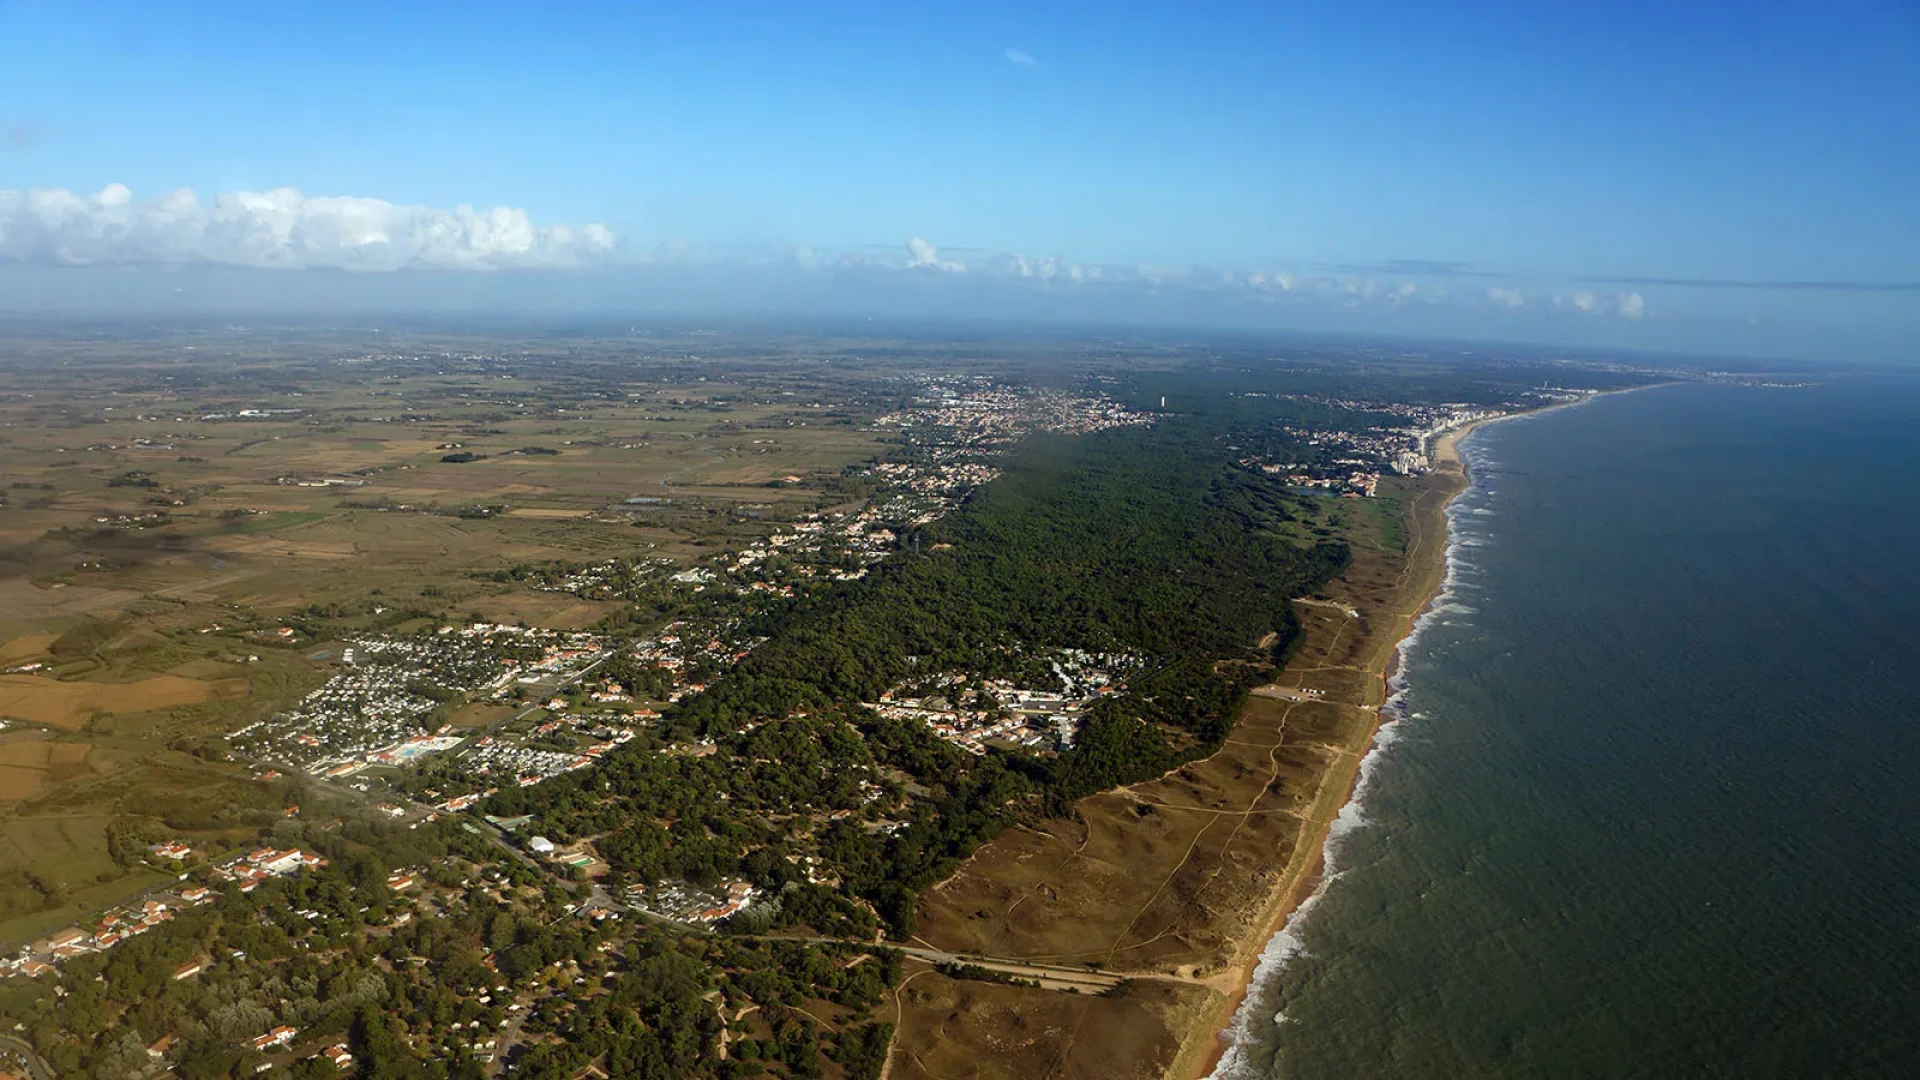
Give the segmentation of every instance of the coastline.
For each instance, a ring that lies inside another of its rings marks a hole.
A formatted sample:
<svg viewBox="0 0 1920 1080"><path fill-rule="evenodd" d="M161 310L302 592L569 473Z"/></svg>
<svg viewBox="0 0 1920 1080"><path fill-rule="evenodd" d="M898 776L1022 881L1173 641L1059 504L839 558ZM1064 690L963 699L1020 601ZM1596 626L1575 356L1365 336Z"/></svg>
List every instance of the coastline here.
<svg viewBox="0 0 1920 1080"><path fill-rule="evenodd" d="M1648 388L1634 387L1589 393L1570 401L1475 420L1436 436L1433 451L1434 468L1407 514L1415 536L1409 547L1405 572L1413 603L1391 613L1397 631L1376 661L1368 665L1369 691L1362 707L1370 711L1373 721L1344 750L1337 762L1323 774L1310 816L1304 824L1288 865L1274 886L1253 931L1237 942L1227 969L1233 976L1221 999L1199 1013L1166 1075L1167 1080L1227 1080L1219 1072L1238 1043L1242 1010L1255 981L1270 962L1282 965L1290 954L1268 955L1309 915L1322 890L1334 823L1353 805L1364 777L1364 766L1378 749L1381 728L1392 721L1386 715L1407 643L1445 588L1454 542L1449 530L1448 511L1455 499L1472 487L1473 479L1459 445L1481 426L1585 404L1603 395Z"/></svg>
<svg viewBox="0 0 1920 1080"><path fill-rule="evenodd" d="M1226 967L1234 976L1222 1000L1202 1012L1168 1075L1169 1080L1207 1080L1217 1074L1235 1045L1234 1035L1248 994L1273 942L1309 912L1324 883L1327 847L1336 818L1352 803L1360 781L1362 764L1374 749L1404 644L1443 587L1450 544L1446 518L1447 507L1472 484L1457 444L1481 425L1521 413L1473 421L1436 437L1434 451L1435 469L1424 478L1427 488L1418 495L1407 517L1418 533L1405 569L1416 602L1406 610L1392 613L1397 630L1390 645L1370 668L1368 702L1373 721L1343 751L1337 763L1323 774L1310 817L1252 932L1236 943L1234 957Z"/></svg>
<svg viewBox="0 0 1920 1080"><path fill-rule="evenodd" d="M1449 506L1472 482L1458 448L1482 425L1591 401L1592 395L1474 420L1431 437L1432 471L1383 484L1384 505L1354 503L1341 526L1355 554L1346 571L1315 593L1292 600L1305 637L1286 665L1253 692L1218 751L1155 778L1087 796L1072 817L1002 832L918 899L916 944L958 955L1095 967L1123 976L1130 993L1081 998L1044 989L924 975L901 1000L889 1073L905 1080L961 1075L985 1077L1086 1076L1132 1080L1192 1080L1213 1075L1261 1080L1248 1057L1263 1044L1241 1033L1263 1028L1272 973L1300 948L1296 932L1327 882L1328 847L1357 824L1369 773L1390 741L1402 655L1443 595L1458 554L1447 526Z"/></svg>

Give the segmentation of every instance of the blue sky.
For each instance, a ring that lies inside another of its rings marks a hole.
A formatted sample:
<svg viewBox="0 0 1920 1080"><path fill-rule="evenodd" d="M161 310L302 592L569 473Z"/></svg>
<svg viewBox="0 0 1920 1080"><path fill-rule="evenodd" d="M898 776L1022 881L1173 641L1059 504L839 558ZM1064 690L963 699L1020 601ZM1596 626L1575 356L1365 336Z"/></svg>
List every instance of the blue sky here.
<svg viewBox="0 0 1920 1080"><path fill-rule="evenodd" d="M737 266L747 308L775 267L796 275L890 269L930 279L929 305L957 305L954 277L1044 288L1074 310L1069 266L1086 268L1106 297L1145 289L1169 317L1230 318L1218 292L1247 294L1243 322L1328 321L1405 333L1432 328L1493 336L1728 350L1841 350L1897 357L1920 333L1920 289L1859 289L1920 280L1920 7L1898 0L1809 4L1270 3L1251 4L93 5L0 3L0 248L9 281L35 271L34 296L97 286L72 265L266 265L291 284L305 265L408 275L425 303L454 270L645 276L649 298L674 295L672 265L712 283ZM244 211L249 228L279 230L274 252L231 236L215 245L205 222ZM303 197L224 212L221 196L287 188ZM522 216L474 224L454 210L509 207ZM1198 280L1210 296L1184 310L1177 295ZM77 203L28 199L33 190L74 193ZM966 303L990 306L997 290L973 288ZM197 202L150 205L184 187ZM420 231L459 236L435 249Z"/></svg>

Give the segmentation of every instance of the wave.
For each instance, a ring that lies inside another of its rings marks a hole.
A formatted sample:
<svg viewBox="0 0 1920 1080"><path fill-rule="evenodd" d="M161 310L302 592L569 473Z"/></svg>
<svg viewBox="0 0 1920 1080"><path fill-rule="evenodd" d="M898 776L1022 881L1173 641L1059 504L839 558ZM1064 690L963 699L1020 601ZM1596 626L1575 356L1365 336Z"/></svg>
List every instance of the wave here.
<svg viewBox="0 0 1920 1080"><path fill-rule="evenodd" d="M1322 845L1323 872L1313 892L1296 906L1263 950L1251 976L1245 998L1223 1035L1230 1043L1208 1080L1271 1080L1258 1057L1271 1058L1272 1047L1257 1046L1252 1027L1262 1015L1276 1031L1289 1021L1272 999L1278 989L1278 975L1292 959L1306 952L1305 927L1315 909L1344 871L1340 858L1346 839L1367 824L1366 797L1387 754L1402 737L1401 721L1430 719L1426 712L1408 710L1409 670L1430 627L1455 625L1446 615L1471 614L1477 610L1458 601L1463 575L1478 572L1465 558L1466 549L1485 545L1483 540L1463 535L1471 515L1489 516L1493 511L1473 506L1492 495L1485 468L1493 458L1469 436L1460 448L1473 482L1446 507L1448 544L1443 556L1445 570L1440 585L1399 642L1388 694L1380 709L1380 723L1359 768L1353 791L1331 824Z"/></svg>

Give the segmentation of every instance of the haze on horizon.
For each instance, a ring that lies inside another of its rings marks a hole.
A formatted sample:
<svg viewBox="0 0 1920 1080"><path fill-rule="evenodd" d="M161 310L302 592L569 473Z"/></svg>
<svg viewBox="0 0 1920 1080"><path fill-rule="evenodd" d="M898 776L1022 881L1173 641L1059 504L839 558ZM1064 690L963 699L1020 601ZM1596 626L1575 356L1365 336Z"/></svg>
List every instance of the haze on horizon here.
<svg viewBox="0 0 1920 1080"><path fill-rule="evenodd" d="M1912 361L1920 311L1920 10L1898 0L1848 0L1821 6L1626 3L1598 11L1517 3L1344 5L1318 1L1179 9L1162 5L788 5L478 5L447 13L351 3L312 8L9 5L0 11L0 310L14 314L434 311L788 313L1122 321L1452 337L1833 360Z"/></svg>

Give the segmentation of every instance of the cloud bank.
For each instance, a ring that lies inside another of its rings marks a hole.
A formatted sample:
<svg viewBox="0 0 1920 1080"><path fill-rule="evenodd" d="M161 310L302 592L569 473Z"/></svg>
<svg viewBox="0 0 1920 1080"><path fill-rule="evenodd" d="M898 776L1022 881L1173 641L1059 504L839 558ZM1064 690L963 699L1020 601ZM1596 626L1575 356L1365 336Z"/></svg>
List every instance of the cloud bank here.
<svg viewBox="0 0 1920 1080"><path fill-rule="evenodd" d="M683 274L745 273L879 286L892 282L925 290L993 288L1037 302L1137 298L1216 300L1298 312L1386 312L1418 309L1634 321L1656 315L1638 292L1528 290L1516 284L1462 287L1476 275L1460 264L1408 260L1299 269L1076 262L1064 256L940 247L918 235L893 248L848 250L835 255L806 246L719 253L680 244L643 253L623 248L605 225L536 225L525 210L507 207L442 209L362 197L310 197L293 188L220 194L205 202L187 188L142 201L123 185L113 184L90 196L56 188L0 192L0 262L77 267L214 267L252 270L421 271L546 271L585 268L644 268Z"/></svg>
<svg viewBox="0 0 1920 1080"><path fill-rule="evenodd" d="M505 206L479 210L463 205L450 210L358 197L310 197L293 188L219 194L206 204L187 188L139 201L125 185L111 184L91 196L58 189L0 191L0 258L78 265L115 264L208 264L255 268L390 271L406 269L479 270L578 266L608 257L616 246L612 232L600 224L536 226L525 210Z"/></svg>
<svg viewBox="0 0 1920 1080"><path fill-rule="evenodd" d="M1550 300L1556 310L1569 310L1583 314L1611 314L1626 319L1639 319L1647 313L1644 298L1637 292L1623 292L1612 294L1596 294L1589 290L1576 290L1569 293L1555 293Z"/></svg>
<svg viewBox="0 0 1920 1080"><path fill-rule="evenodd" d="M1686 278L1634 276L1630 277L1604 277L1583 279L1600 284L1637 285L1784 292L1854 292L1863 293L1920 292L1920 281L1872 280L1868 279L1846 280L1758 280L1711 278Z"/></svg>
<svg viewBox="0 0 1920 1080"><path fill-rule="evenodd" d="M964 272L966 268L965 262L955 259L942 258L937 248L923 238L913 237L907 241L908 260L906 265L908 269L929 269L948 272Z"/></svg>
<svg viewBox="0 0 1920 1080"><path fill-rule="evenodd" d="M986 253L978 249L942 248L919 236L909 238L901 249L822 263L811 249L804 249L808 260L795 266L825 267L842 274L884 275L900 271L917 272L924 279L1010 284L1045 292L1236 296L1267 305L1378 310L1424 307L1497 313L1528 312L1545 315L1579 316L1634 321L1653 314L1639 292L1559 291L1500 286L1463 290L1433 279L1436 264L1422 263L1409 272L1394 272L1400 263L1368 264L1369 272L1296 272L1286 269L1223 269L1189 265L1079 263L1059 255L1033 256L1012 252Z"/></svg>

